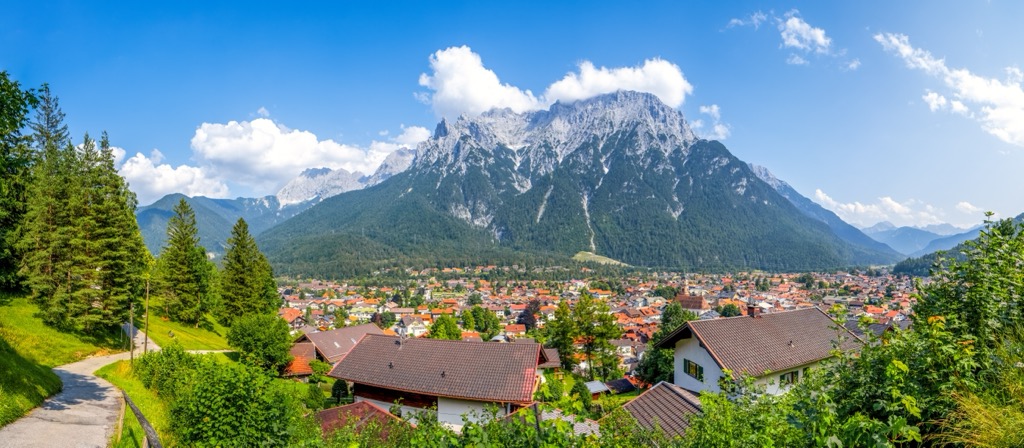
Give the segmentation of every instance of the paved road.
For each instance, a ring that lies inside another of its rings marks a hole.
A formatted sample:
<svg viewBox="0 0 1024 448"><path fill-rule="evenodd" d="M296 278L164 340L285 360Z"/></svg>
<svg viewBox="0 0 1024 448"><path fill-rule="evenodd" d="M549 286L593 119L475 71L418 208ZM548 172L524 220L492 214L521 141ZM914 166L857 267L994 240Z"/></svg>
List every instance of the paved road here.
<svg viewBox="0 0 1024 448"><path fill-rule="evenodd" d="M116 428L123 404L119 390L108 382L93 375L96 370L116 361L129 359L129 353L120 353L114 355L95 357L58 367L53 370L63 381L62 391L46 400L28 415L0 429L0 447L106 447ZM146 335L136 329L134 333L138 355ZM151 351L160 349L151 339L148 344Z"/></svg>

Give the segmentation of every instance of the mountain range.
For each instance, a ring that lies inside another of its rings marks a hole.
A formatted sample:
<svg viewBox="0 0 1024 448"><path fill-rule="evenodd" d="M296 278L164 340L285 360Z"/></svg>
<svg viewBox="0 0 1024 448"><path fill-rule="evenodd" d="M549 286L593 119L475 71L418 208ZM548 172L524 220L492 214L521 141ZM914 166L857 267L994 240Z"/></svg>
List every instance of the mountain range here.
<svg viewBox="0 0 1024 448"><path fill-rule="evenodd" d="M903 226L898 227L888 222L884 221L869 227L862 229L866 235L889 246L904 255L915 257L941 250L948 250L963 242L977 237L981 226L964 229L947 224L933 225L922 227Z"/></svg>
<svg viewBox="0 0 1024 448"><path fill-rule="evenodd" d="M258 239L272 261L285 272L328 274L349 268L353 262L372 261L386 266L406 263L487 262L531 257L563 260L580 251L590 251L631 265L696 270L750 269L803 270L892 262L901 258L896 252L865 237L857 229L831 221L834 215L819 209L804 211L785 196L717 142L697 138L680 112L663 104L652 94L617 92L571 103L556 103L548 110L519 113L506 109L492 110L479 116L440 121L430 139L420 145L410 168L377 185L334 196L263 233Z"/></svg>
<svg viewBox="0 0 1024 448"><path fill-rule="evenodd" d="M345 192L375 185L408 168L415 156L415 149L401 148L390 154L371 176L339 169L321 168L307 169L286 184L277 194L258 198L215 199L203 197L188 197L181 194L170 194L151 204L137 209L136 216L145 242L151 253L158 254L166 242L166 228L168 220L173 214L173 207L183 198L190 204L196 215L200 242L213 257L222 255L232 227L239 217L245 219L252 234L256 235L298 214L325 199Z"/></svg>
<svg viewBox="0 0 1024 448"><path fill-rule="evenodd" d="M680 112L645 93L618 92L569 103L556 103L547 110L519 113L500 108L475 116L440 121L431 138L416 147L394 151L373 175L321 168L304 171L272 197L230 199L186 198L196 211L202 242L213 255L220 254L234 220L245 218L278 272L330 276L383 266L514 262L561 263L583 250L636 266L696 270L753 268L773 270L809 270L873 264L889 264L904 258L910 248L898 239L885 240L877 234L897 230L883 225L862 232L802 195L765 168L740 161L721 142L699 139ZM136 212L148 246L155 254L163 244L167 218L181 195L170 195Z"/></svg>

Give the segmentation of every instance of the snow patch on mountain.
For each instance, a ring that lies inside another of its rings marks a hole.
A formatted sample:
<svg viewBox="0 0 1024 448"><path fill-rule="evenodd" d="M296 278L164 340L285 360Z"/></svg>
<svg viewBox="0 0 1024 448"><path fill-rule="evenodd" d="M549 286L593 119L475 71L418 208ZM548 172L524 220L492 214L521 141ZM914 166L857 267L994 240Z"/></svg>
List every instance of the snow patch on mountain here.
<svg viewBox="0 0 1024 448"><path fill-rule="evenodd" d="M372 186L406 170L410 167L416 156L416 149L401 148L390 153L373 175L367 176L357 172L350 172L341 168L333 170L329 168L311 168L304 171L297 177L288 182L276 195L280 208L312 201L320 201L339 194Z"/></svg>
<svg viewBox="0 0 1024 448"><path fill-rule="evenodd" d="M517 113L509 109L493 109L475 117L462 116L453 121L443 119L436 128L433 137L422 145L415 165L425 167L447 168L446 173L465 172L466 164L495 162L496 158L507 158L518 171L523 163L528 163L532 174L541 176L554 170L565 158L585 144L601 144L605 141L594 142L595 135L603 139L619 132L635 132L640 143L630 148L631 155L642 155L649 150L660 150L666 153L679 150L684 151L697 139L681 112L664 104L654 95L629 91L622 91L569 103L557 102L548 110ZM483 151L489 157L479 157Z"/></svg>
<svg viewBox="0 0 1024 448"><path fill-rule="evenodd" d="M317 199L321 200L342 193L365 187L365 176L357 172L353 173L343 169L314 168L305 170L297 177L287 183L276 195L281 207Z"/></svg>

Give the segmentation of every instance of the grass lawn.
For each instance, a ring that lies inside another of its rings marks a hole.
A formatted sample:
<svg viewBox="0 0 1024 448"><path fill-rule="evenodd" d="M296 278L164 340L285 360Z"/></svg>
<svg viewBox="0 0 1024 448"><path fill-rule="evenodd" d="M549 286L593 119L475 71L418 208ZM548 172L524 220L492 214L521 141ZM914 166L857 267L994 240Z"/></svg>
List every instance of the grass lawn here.
<svg viewBox="0 0 1024 448"><path fill-rule="evenodd" d="M145 388L139 380L132 375L129 361L119 361L99 369L95 373L126 392L152 426L155 428L164 446L175 446L170 427L169 413L167 407L154 391ZM140 424L130 408L126 406L124 418L120 434L115 434L110 446L117 447L142 447L144 433Z"/></svg>
<svg viewBox="0 0 1024 448"><path fill-rule="evenodd" d="M198 326L183 324L167 320L161 308L163 302L158 298L153 298L150 308L151 313L149 325L151 329L145 330L147 334L154 342L160 346L170 345L174 341L178 341L185 350L223 350L230 349L226 341L227 329L219 324L209 315L205 316L203 321ZM144 328L145 321L137 324L140 328Z"/></svg>
<svg viewBox="0 0 1024 448"><path fill-rule="evenodd" d="M38 307L27 300L24 296L0 293L0 427L21 417L48 397L61 389L61 380L51 371L52 367L77 361L92 355L108 354L122 351L128 340L119 331L100 337L88 337L81 334L62 332L47 326L37 317Z"/></svg>

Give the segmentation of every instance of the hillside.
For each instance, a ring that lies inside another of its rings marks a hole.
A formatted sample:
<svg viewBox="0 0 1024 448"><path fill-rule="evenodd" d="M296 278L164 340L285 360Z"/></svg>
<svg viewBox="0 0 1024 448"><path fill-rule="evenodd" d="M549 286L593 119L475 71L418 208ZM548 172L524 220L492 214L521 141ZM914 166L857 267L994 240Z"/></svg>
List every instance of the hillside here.
<svg viewBox="0 0 1024 448"><path fill-rule="evenodd" d="M0 427L19 418L44 400L61 389L61 381L50 368L80 360L92 355L123 351L121 347L125 342L113 334L98 338L88 338L77 334L61 332L47 326L35 315L39 309L24 297L0 292Z"/></svg>
<svg viewBox="0 0 1024 448"><path fill-rule="evenodd" d="M963 252L966 248L965 244L970 241L974 241L979 238L980 232L984 230L984 225L961 233L938 239L929 244L928 248L934 248L925 254L923 250L911 257L896 264L893 269L893 273L902 275L927 276L941 253L945 257L962 261L964 259ZM1024 212L1011 220L1017 223L1024 222Z"/></svg>
<svg viewBox="0 0 1024 448"><path fill-rule="evenodd" d="M914 227L904 226L868 233L868 236L891 247L902 254L909 255L914 253L924 248L933 241L942 237L941 235Z"/></svg>
<svg viewBox="0 0 1024 448"><path fill-rule="evenodd" d="M759 178L767 183L788 200L802 213L807 216L825 223L836 235L852 245L865 251L878 253L880 261L885 260L890 263L902 259L902 255L883 242L877 241L855 227L845 222L834 213L824 208L798 192L787 183L775 177L767 168L751 164L750 167Z"/></svg>
<svg viewBox="0 0 1024 448"><path fill-rule="evenodd" d="M410 169L376 186L335 196L264 233L259 239L275 267L282 273L329 274L360 262L477 263L499 260L566 259L580 251L589 251L636 266L697 270L748 268L789 271L892 262L892 254L851 244L836 235L824 222L806 216L718 142L696 139L679 110L667 107L651 94L618 92L568 104L556 103L550 110L518 114L508 110L494 110L480 116L440 122L432 138L422 144Z"/></svg>

